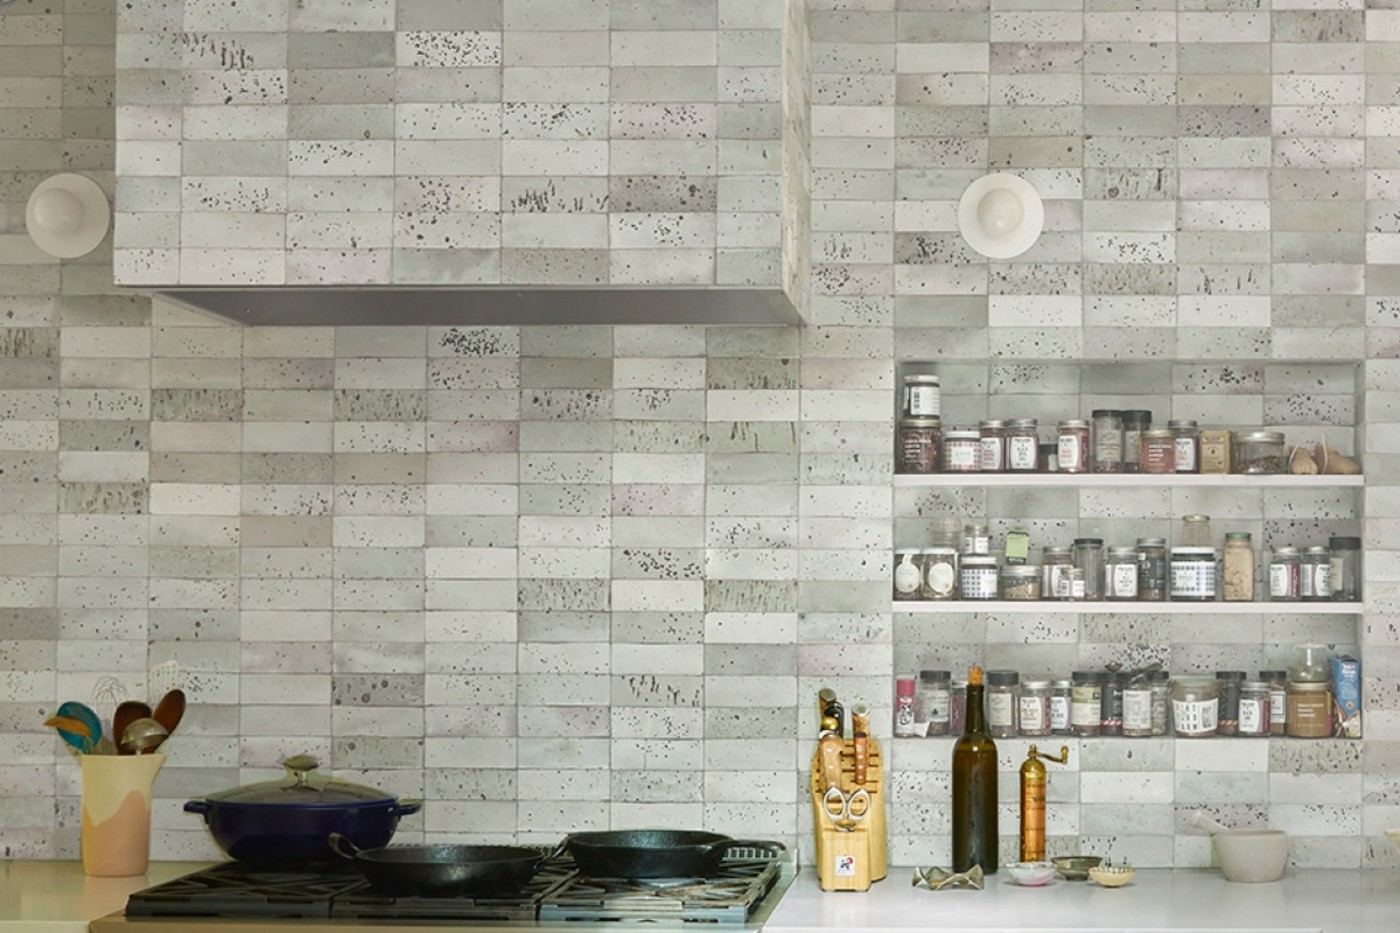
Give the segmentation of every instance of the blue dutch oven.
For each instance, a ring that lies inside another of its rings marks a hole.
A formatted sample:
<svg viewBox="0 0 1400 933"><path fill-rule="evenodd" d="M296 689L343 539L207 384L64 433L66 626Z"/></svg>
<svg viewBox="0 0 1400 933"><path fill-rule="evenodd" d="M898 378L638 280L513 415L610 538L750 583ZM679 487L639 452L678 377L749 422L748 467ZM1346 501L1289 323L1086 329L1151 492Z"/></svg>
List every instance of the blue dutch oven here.
<svg viewBox="0 0 1400 933"><path fill-rule="evenodd" d="M310 756L296 756L284 762L289 774L281 780L246 785L185 802L184 811L200 814L219 848L235 860L263 868L280 868L336 860L327 840L335 833L362 849L385 847L395 833L400 818L420 811L422 801L401 801L378 790L316 773L318 761Z"/></svg>

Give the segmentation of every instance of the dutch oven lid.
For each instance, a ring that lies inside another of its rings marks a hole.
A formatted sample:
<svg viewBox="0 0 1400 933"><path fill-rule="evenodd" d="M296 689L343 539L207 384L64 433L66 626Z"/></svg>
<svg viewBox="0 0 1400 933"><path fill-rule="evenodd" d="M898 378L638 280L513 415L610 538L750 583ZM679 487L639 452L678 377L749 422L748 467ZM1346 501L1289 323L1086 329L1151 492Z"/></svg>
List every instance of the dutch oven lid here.
<svg viewBox="0 0 1400 933"><path fill-rule="evenodd" d="M222 804L249 805L273 805L347 807L376 804L391 804L397 802L395 798L381 790L316 773L319 761L311 755L299 755L288 758L283 763L289 773L281 779L240 786L208 795L206 799Z"/></svg>

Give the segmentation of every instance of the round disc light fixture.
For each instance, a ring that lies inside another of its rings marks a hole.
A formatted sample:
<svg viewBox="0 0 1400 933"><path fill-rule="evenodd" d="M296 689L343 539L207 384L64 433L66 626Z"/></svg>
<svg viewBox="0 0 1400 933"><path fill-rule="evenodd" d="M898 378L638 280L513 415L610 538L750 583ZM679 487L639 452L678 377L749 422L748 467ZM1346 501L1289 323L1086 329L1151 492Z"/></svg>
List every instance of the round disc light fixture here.
<svg viewBox="0 0 1400 933"><path fill-rule="evenodd" d="M105 193L91 178L75 173L64 173L48 177L36 187L27 201L25 216L27 232L35 244L46 253L61 259L77 258L90 252L101 243L110 226L111 212Z"/></svg>
<svg viewBox="0 0 1400 933"><path fill-rule="evenodd" d="M1044 221L1043 203L1032 185L1019 176L1005 173L995 173L981 177L970 184L960 199L958 213L960 231L968 244L980 253L991 258L1002 259L1017 256L1030 248L1040 235Z"/></svg>

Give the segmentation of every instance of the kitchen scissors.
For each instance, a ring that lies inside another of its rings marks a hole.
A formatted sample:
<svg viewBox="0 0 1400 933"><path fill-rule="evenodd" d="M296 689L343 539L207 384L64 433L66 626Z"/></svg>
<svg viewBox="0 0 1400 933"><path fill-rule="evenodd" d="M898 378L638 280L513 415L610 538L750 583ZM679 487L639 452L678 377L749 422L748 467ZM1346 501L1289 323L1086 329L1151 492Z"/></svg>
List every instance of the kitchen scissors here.
<svg viewBox="0 0 1400 933"><path fill-rule="evenodd" d="M827 789L822 799L824 812L828 820L836 829L846 832L853 831L857 825L867 817L870 811L871 801L869 793L863 786L848 793L833 785Z"/></svg>

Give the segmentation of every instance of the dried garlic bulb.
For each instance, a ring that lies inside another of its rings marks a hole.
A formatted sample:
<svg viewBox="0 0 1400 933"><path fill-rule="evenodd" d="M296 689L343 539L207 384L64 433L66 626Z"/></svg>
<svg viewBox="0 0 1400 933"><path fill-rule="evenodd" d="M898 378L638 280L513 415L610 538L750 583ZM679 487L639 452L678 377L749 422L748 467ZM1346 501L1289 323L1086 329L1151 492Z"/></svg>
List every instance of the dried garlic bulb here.
<svg viewBox="0 0 1400 933"><path fill-rule="evenodd" d="M1320 472L1331 475L1355 475L1361 473L1361 468L1356 461L1343 455L1334 448L1324 444L1318 444L1315 449L1314 455L1321 468Z"/></svg>
<svg viewBox="0 0 1400 933"><path fill-rule="evenodd" d="M1305 447L1298 446L1293 448L1289 460L1289 473L1297 475L1313 475L1319 472L1318 465Z"/></svg>

